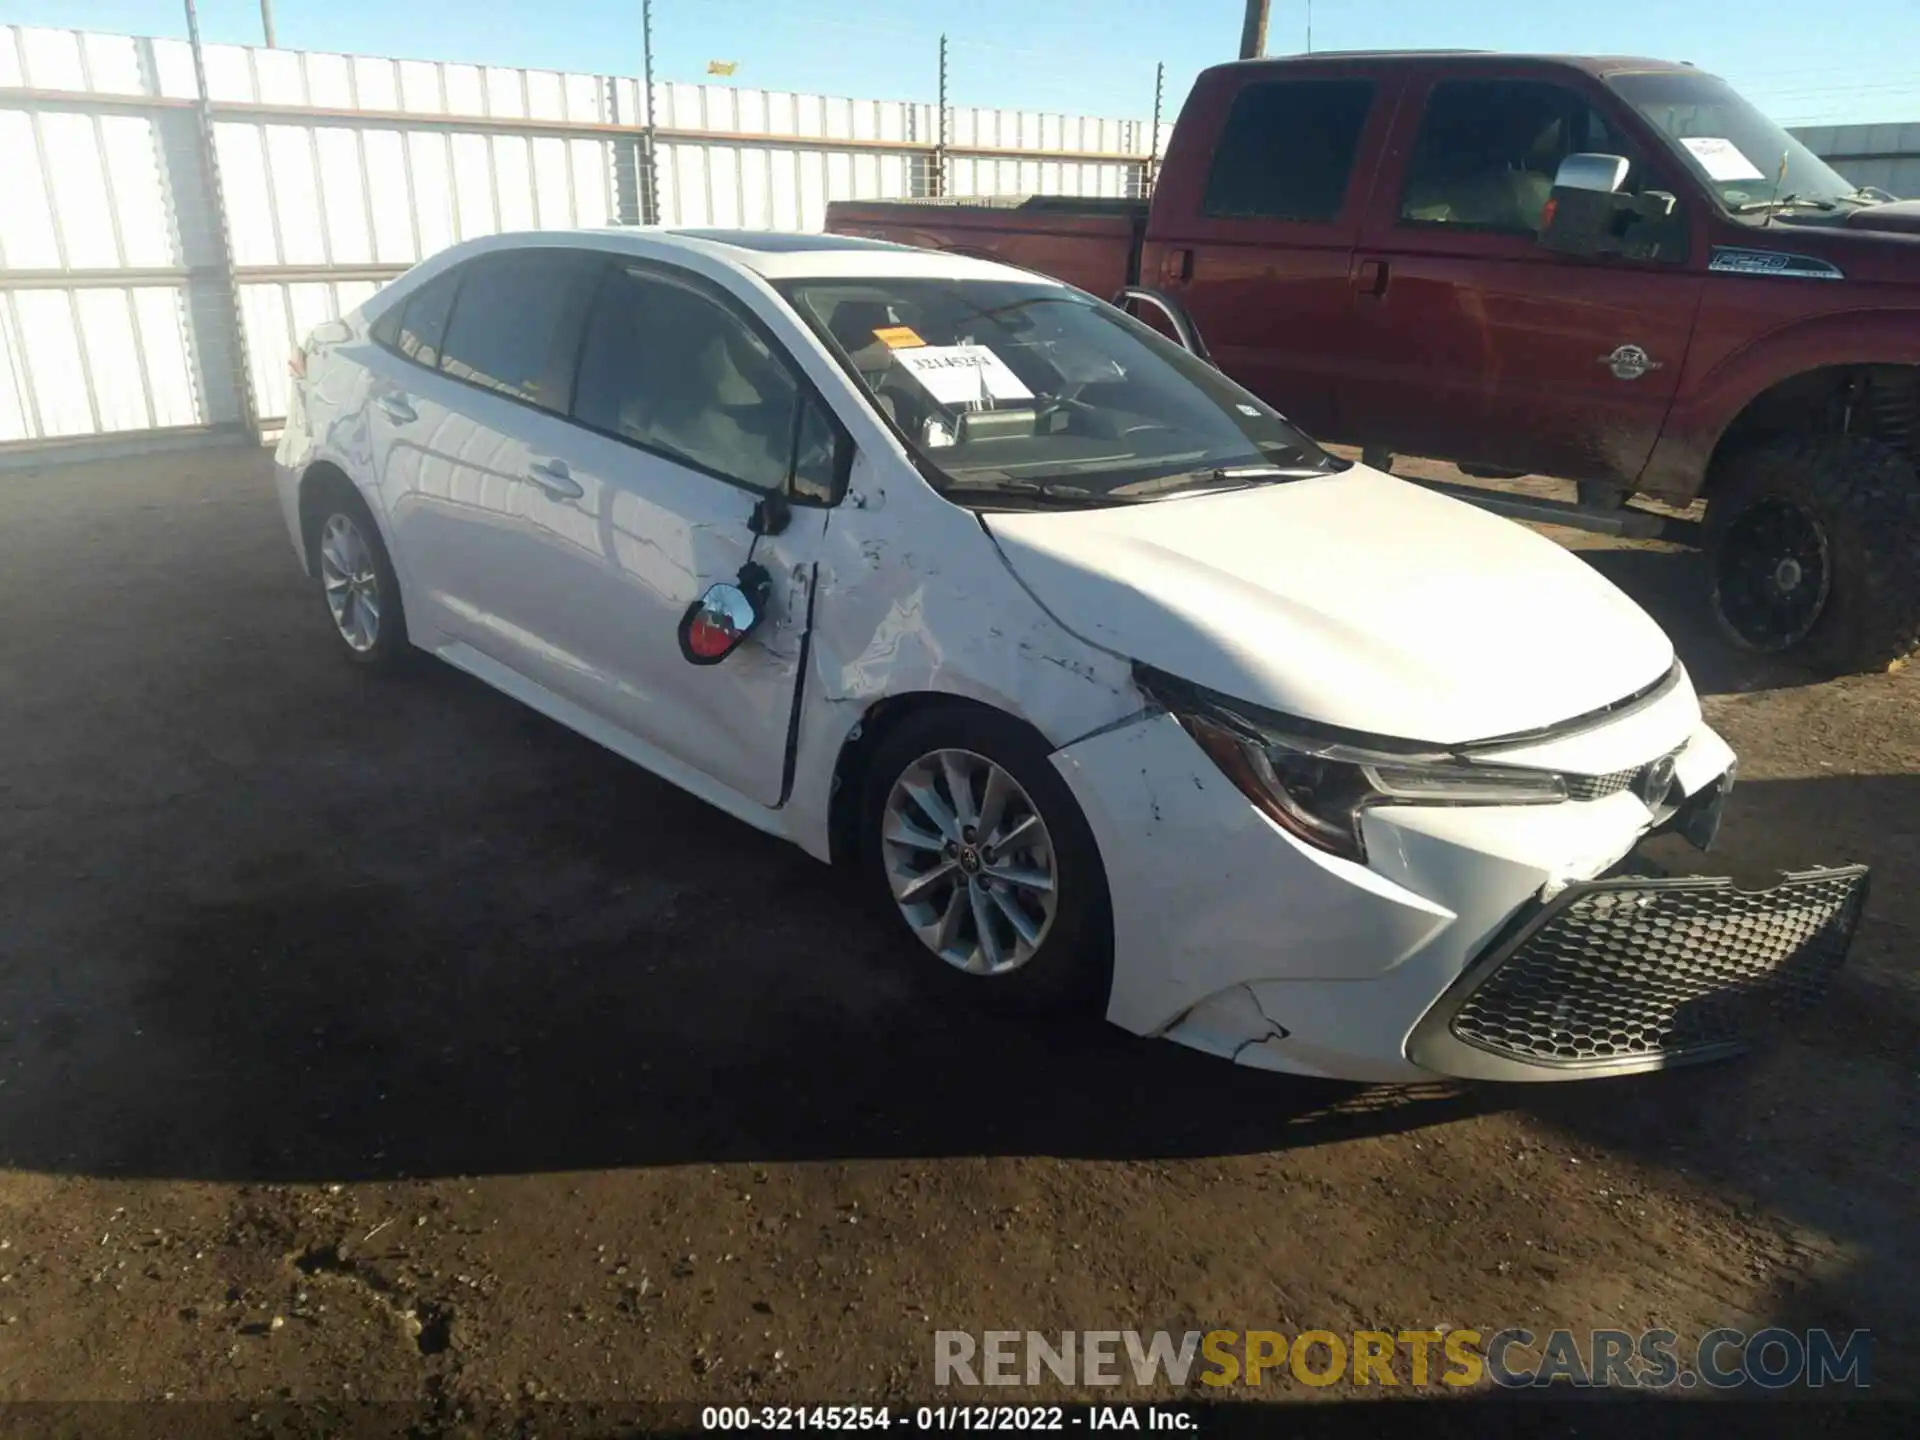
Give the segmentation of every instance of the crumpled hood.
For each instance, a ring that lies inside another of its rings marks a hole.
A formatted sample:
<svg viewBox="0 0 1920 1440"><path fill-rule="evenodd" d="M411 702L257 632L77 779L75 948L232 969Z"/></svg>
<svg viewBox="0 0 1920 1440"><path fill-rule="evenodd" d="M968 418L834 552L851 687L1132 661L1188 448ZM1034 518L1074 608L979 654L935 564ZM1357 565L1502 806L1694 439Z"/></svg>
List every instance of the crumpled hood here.
<svg viewBox="0 0 1920 1440"><path fill-rule="evenodd" d="M1658 680L1673 664L1672 642L1644 611L1583 561L1520 524L1358 465L1336 475L1140 505L1076 511L990 514L984 521L1015 574L1058 621L1084 640L1218 692L1295 716L1374 734L1454 745L1552 725L1609 705Z"/></svg>

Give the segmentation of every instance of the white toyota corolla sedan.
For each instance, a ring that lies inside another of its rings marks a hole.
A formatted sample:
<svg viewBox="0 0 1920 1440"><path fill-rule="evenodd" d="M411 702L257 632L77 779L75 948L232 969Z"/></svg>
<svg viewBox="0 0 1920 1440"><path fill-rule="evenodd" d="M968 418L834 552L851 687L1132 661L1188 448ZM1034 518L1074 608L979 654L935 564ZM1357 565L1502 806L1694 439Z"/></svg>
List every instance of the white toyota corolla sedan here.
<svg viewBox="0 0 1920 1440"><path fill-rule="evenodd" d="M1661 629L1591 567L1524 527L1327 453L1197 355L1078 290L984 261L836 237L642 230L499 236L457 246L420 265L305 343L277 463L286 523L350 659L380 666L424 649L756 827L863 873L900 928L901 951L977 992L1029 1005L1092 1004L1123 1028L1274 1070L1366 1080L1571 1078L1725 1055L1815 1000L1842 961L1866 891L1863 868L1798 872L1756 891L1716 878L1648 878L1629 853L1659 829L1711 844L1735 765Z"/></svg>

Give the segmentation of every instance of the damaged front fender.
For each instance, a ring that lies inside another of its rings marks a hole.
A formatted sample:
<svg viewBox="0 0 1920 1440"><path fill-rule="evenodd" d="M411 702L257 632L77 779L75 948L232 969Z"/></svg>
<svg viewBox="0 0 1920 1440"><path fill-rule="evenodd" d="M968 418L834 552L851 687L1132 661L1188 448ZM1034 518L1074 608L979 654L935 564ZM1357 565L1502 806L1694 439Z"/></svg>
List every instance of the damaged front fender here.
<svg viewBox="0 0 1920 1440"><path fill-rule="evenodd" d="M832 791L841 752L864 718L880 703L922 696L968 699L1024 720L1056 747L1141 710L1145 702L1133 683L1130 660L1086 643L1066 630L1015 580L977 516L938 497L912 476L885 482L863 461L856 465L849 504L834 513L822 543L792 797L793 839L821 859L831 858L830 816ZM904 493L889 496L888 483Z"/></svg>

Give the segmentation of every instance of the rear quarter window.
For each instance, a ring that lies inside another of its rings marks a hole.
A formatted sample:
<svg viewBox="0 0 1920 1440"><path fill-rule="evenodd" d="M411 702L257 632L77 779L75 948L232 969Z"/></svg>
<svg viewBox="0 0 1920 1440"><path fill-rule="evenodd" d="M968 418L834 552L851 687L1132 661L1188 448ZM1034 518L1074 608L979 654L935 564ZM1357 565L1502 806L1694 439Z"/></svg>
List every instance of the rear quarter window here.
<svg viewBox="0 0 1920 1440"><path fill-rule="evenodd" d="M403 355L426 367L437 367L448 321L460 283L461 269L456 268L427 283L407 300L396 330L395 348Z"/></svg>
<svg viewBox="0 0 1920 1440"><path fill-rule="evenodd" d="M1375 89L1373 80L1328 78L1250 84L1236 96L1214 154L1203 202L1203 213L1214 218L1254 218L1323 223L1337 219L1342 210L1364 126L1372 107Z"/></svg>

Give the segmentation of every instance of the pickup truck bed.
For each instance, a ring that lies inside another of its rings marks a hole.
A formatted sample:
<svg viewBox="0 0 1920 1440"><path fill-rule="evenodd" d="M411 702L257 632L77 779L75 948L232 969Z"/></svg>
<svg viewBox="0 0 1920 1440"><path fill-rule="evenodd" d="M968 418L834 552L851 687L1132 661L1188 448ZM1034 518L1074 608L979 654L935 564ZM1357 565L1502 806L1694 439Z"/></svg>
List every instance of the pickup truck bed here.
<svg viewBox="0 0 1920 1440"><path fill-rule="evenodd" d="M838 234L859 235L987 258L1050 275L1109 300L1135 276L1149 210L1148 200L1092 197L1019 196L970 199L937 198L881 201L834 201L830 228Z"/></svg>

